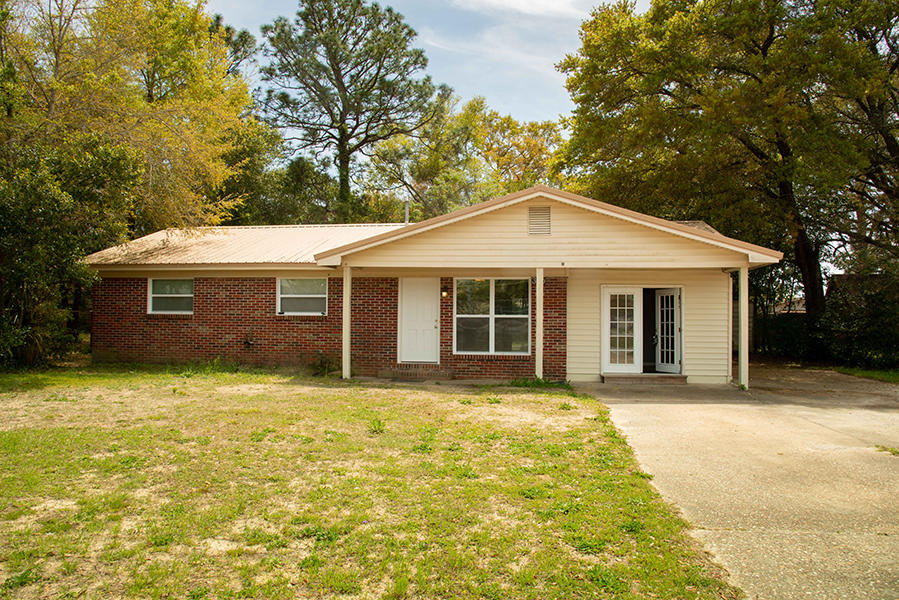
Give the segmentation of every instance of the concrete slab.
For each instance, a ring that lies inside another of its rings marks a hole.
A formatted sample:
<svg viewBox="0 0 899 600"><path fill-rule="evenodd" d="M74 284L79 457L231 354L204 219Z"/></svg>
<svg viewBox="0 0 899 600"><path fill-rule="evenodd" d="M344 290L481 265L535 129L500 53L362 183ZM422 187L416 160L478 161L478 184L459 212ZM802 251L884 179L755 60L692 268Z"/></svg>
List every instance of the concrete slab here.
<svg viewBox="0 0 899 600"><path fill-rule="evenodd" d="M768 600L791 599L899 599L899 457L875 450L877 445L899 447L899 385L880 383L827 371L796 369L762 365L752 367L752 387L747 393L730 386L620 386L600 384L583 388L609 406L613 420L628 438L643 469L654 475L653 483L667 500L679 507L701 540L749 597Z"/></svg>

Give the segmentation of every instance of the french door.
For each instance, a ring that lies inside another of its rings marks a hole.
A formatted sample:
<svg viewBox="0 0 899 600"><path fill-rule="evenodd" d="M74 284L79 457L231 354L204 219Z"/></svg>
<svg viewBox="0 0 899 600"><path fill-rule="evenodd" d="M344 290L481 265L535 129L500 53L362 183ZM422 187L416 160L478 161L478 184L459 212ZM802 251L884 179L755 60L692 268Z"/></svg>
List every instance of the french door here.
<svg viewBox="0 0 899 600"><path fill-rule="evenodd" d="M655 290L656 321L656 370L660 372L673 373L680 373L680 294L678 289L659 289Z"/></svg>
<svg viewBox="0 0 899 600"><path fill-rule="evenodd" d="M602 352L603 373L639 373L643 371L642 345L642 288L636 287L604 286L602 296L602 321L603 325Z"/></svg>

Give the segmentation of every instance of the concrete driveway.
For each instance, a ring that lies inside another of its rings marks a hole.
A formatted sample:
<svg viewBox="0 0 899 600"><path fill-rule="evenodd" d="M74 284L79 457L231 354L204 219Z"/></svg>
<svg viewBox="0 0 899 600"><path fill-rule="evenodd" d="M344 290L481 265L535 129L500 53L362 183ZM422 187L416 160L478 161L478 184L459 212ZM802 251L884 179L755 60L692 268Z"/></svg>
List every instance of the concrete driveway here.
<svg viewBox="0 0 899 600"><path fill-rule="evenodd" d="M899 599L899 457L874 449L878 445L899 447L899 385L881 383L825 371L753 365L750 392L719 386L666 386L600 385L584 388L610 407L613 422L626 434L643 468L654 476L653 482L666 500L677 506L694 528L694 533L751 599Z"/></svg>

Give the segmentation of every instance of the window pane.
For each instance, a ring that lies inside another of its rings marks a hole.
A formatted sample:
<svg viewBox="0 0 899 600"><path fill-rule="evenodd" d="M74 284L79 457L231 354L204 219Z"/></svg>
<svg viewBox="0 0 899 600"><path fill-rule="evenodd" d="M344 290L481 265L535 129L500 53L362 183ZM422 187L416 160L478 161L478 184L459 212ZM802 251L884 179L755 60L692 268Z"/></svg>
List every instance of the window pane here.
<svg viewBox="0 0 899 600"><path fill-rule="evenodd" d="M327 299L323 297L295 298L286 297L281 297L281 312L288 313L309 313L322 314L326 312L327 306Z"/></svg>
<svg viewBox="0 0 899 600"><path fill-rule="evenodd" d="M489 352L489 318L478 317L474 318L466 317L457 317L456 332L456 351L461 352Z"/></svg>
<svg viewBox="0 0 899 600"><path fill-rule="evenodd" d="M176 297L154 296L152 299L152 312L191 312L193 309L193 297Z"/></svg>
<svg viewBox="0 0 899 600"><path fill-rule="evenodd" d="M495 318L495 324L494 343L496 352L528 352L528 318Z"/></svg>
<svg viewBox="0 0 899 600"><path fill-rule="evenodd" d="M489 314L490 280L471 280L458 280L456 283L456 310L457 314L473 314L478 315L485 314Z"/></svg>
<svg viewBox="0 0 899 600"><path fill-rule="evenodd" d="M152 282L152 294L193 294L193 280L189 279L154 279Z"/></svg>
<svg viewBox="0 0 899 600"><path fill-rule="evenodd" d="M495 314L500 315L527 315L529 307L528 280L496 280L495 285Z"/></svg>
<svg viewBox="0 0 899 600"><path fill-rule="evenodd" d="M327 291L327 279L280 279L281 295L325 295Z"/></svg>

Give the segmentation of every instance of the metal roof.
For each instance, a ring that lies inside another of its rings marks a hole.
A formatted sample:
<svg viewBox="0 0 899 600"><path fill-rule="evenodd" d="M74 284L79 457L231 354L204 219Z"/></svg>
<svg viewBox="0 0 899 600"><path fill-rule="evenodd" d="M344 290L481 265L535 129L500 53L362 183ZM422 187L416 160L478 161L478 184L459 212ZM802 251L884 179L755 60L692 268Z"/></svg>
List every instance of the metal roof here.
<svg viewBox="0 0 899 600"><path fill-rule="evenodd" d="M298 225L209 227L163 230L87 256L85 261L92 266L123 265L199 265L264 264L315 264L315 254L402 227L404 224L351 224L347 225Z"/></svg>

